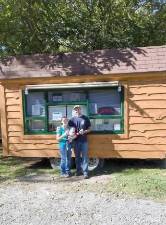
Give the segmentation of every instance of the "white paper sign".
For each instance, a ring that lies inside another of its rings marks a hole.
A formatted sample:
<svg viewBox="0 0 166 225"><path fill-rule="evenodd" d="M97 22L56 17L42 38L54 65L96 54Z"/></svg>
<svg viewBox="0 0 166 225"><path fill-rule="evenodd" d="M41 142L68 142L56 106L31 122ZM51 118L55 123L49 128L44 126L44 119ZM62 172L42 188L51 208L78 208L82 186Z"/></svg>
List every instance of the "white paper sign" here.
<svg viewBox="0 0 166 225"><path fill-rule="evenodd" d="M40 114L40 105L38 104L34 104L36 105L32 105L32 116L39 116Z"/></svg>
<svg viewBox="0 0 166 225"><path fill-rule="evenodd" d="M114 124L114 128L115 132L116 130L120 130L120 124Z"/></svg>
<svg viewBox="0 0 166 225"><path fill-rule="evenodd" d="M62 113L60 112L53 112L52 115L52 120L57 121L61 120L62 116Z"/></svg>
<svg viewBox="0 0 166 225"><path fill-rule="evenodd" d="M102 125L103 122L102 119L97 119L96 121L96 125Z"/></svg>

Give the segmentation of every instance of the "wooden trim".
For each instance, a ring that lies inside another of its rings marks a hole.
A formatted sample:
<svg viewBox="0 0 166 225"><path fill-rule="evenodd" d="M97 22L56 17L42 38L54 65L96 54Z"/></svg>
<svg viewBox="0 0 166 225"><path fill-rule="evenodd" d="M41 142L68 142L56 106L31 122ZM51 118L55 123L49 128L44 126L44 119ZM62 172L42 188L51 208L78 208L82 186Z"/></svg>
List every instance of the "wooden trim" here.
<svg viewBox="0 0 166 225"><path fill-rule="evenodd" d="M157 72L149 72L129 73L122 73L112 74L88 75L75 75L60 77L54 77L50 76L44 77L45 76L40 77L20 78L7 79L1 80L1 82L8 85L17 84L21 85L30 84L28 85L34 84L55 83L59 84L63 83L80 82L88 82L99 81L103 82L110 81L124 81L131 80L129 81L140 80L159 79L165 79L166 77L166 71L159 71Z"/></svg>
<svg viewBox="0 0 166 225"><path fill-rule="evenodd" d="M125 120L124 125L124 130L126 134L126 137L124 138L129 138L129 100L128 102L129 97L129 93L128 93L129 91L128 86L128 82L124 85L125 87L124 95L125 93L124 98L125 96L124 106L124 122Z"/></svg>
<svg viewBox="0 0 166 225"><path fill-rule="evenodd" d="M114 158L139 159L163 159L166 157L166 153L163 151L142 151L140 152L139 150L135 151L127 151L129 150L123 151L118 151L110 150L112 151L105 152L103 153L99 151L94 154L93 152L89 152L89 157L109 158ZM29 157L45 157L49 158L51 157L55 157L59 158L60 156L59 151L57 150L51 150L45 149L38 151L40 150L24 150L24 149L21 151L13 151L9 152L10 156Z"/></svg>
<svg viewBox="0 0 166 225"><path fill-rule="evenodd" d="M51 150L45 149L38 151L40 150L24 150L24 149L21 151L15 151L13 150L9 152L10 156L25 157L43 157L45 158L56 157L60 158L59 150Z"/></svg>
<svg viewBox="0 0 166 225"><path fill-rule="evenodd" d="M19 94L20 104L20 118L22 127L21 134L21 139L23 137L24 133L24 125L23 112L24 108L23 110L23 103L22 94L22 90L19 90Z"/></svg>
<svg viewBox="0 0 166 225"><path fill-rule="evenodd" d="M52 135L54 134L50 135L52 134L48 135L45 134L41 135L43 134L37 135L39 134L33 135L34 134L26 135L25 133L25 136L23 132L22 137L24 139L29 140L33 139L31 140L39 139L37 140L44 139L49 140L49 139L53 140L51 139L56 139L56 135Z"/></svg>
<svg viewBox="0 0 166 225"><path fill-rule="evenodd" d="M166 152L164 151L145 151L147 150L143 151L135 150L136 151L126 150L122 151L114 150L109 150L111 151L103 152L98 151L94 153L93 152L89 152L89 157L94 157L95 154L95 157L104 158L124 158L141 159L165 159L166 157Z"/></svg>
<svg viewBox="0 0 166 225"><path fill-rule="evenodd" d="M124 88L124 100L123 105L124 103L123 107L124 113L123 111L124 126L123 125L124 133L122 134L118 134L116 135L117 134L114 135L113 133L112 138L115 139L127 139L129 136L129 113L128 115L129 111L128 96L128 82L120 82L120 83Z"/></svg>
<svg viewBox="0 0 166 225"><path fill-rule="evenodd" d="M8 137L7 128L6 109L5 93L5 89L1 84L0 86L0 106L1 122L1 133L2 139L3 155L6 156L7 156L9 152L8 149Z"/></svg>

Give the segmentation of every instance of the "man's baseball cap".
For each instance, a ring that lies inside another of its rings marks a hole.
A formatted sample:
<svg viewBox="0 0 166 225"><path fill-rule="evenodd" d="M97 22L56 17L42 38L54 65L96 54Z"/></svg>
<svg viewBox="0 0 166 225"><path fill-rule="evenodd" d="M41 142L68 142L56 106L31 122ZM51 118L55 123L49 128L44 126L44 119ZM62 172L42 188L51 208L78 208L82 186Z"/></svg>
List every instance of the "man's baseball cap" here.
<svg viewBox="0 0 166 225"><path fill-rule="evenodd" d="M81 109L81 106L80 105L76 105L72 108L74 109L78 109L77 108Z"/></svg>

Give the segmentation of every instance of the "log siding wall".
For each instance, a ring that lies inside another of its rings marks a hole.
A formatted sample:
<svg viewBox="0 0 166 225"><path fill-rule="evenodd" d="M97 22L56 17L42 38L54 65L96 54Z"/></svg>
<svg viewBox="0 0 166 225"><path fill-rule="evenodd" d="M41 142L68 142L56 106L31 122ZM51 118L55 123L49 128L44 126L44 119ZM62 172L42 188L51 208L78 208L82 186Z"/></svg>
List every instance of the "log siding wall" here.
<svg viewBox="0 0 166 225"><path fill-rule="evenodd" d="M128 86L125 98L126 103L125 106L125 115L126 120L125 127L125 134L121 135L99 134L95 135L93 134L89 135L89 155L104 158L118 157L131 158L166 158L166 82L162 80L155 81L151 81L132 81L128 82ZM55 135L24 135L22 103L22 93L19 86L14 88L7 87L5 88L6 110L8 150L8 154L11 155L29 157L52 157L58 155L58 144L55 139Z"/></svg>

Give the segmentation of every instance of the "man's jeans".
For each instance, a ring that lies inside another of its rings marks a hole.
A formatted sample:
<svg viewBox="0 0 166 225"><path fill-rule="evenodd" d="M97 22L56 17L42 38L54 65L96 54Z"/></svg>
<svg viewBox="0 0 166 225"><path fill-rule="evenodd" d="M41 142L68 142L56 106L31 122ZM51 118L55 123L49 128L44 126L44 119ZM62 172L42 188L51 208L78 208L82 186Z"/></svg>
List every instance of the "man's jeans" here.
<svg viewBox="0 0 166 225"><path fill-rule="evenodd" d="M77 173L79 173L83 172L84 175L88 175L88 143L86 142L81 142L75 141L74 145L75 157L76 167Z"/></svg>
<svg viewBox="0 0 166 225"><path fill-rule="evenodd" d="M70 173L71 163L71 150L72 146L71 143L65 142L67 143L61 143L60 146L60 150L61 160L60 164L61 172L62 176L64 174L68 174Z"/></svg>

